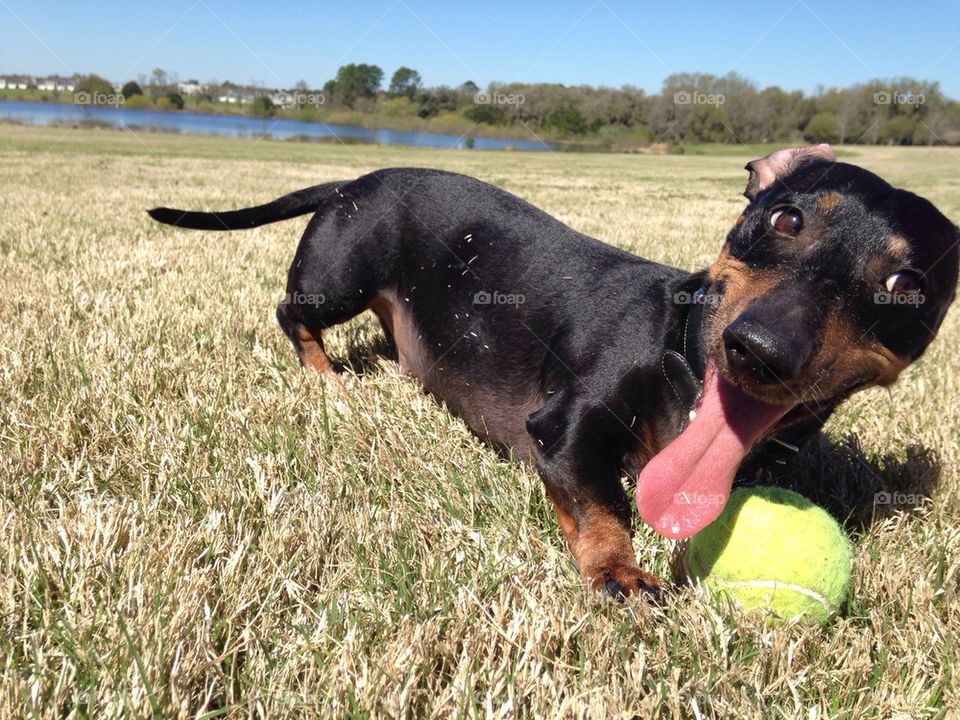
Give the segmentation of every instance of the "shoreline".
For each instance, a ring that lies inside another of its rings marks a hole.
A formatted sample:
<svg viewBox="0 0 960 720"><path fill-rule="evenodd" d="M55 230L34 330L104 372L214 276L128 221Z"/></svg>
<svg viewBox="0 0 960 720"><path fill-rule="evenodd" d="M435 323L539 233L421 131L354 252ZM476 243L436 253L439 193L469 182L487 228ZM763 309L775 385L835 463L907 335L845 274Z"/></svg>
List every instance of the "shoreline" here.
<svg viewBox="0 0 960 720"><path fill-rule="evenodd" d="M290 110L279 107L271 115L259 115L249 112L250 104L240 105L206 102L193 104L188 101L184 108L165 107L152 104L141 107L130 107L125 104L96 105L92 107L163 113L172 115L191 114L207 116L239 117L266 121L280 119L304 122L353 126L371 130L387 130L399 132L419 132L445 135L481 137L502 140L531 140L531 133L520 128L503 125L488 125L474 122L459 116L442 116L438 118L399 117L388 114L346 109L317 110L305 109ZM35 91L13 90L0 90L0 101L68 106L79 108L89 107L74 102L72 93L63 92L46 94ZM538 133L547 144L562 144L563 139L552 137L547 133ZM33 91L37 96L24 96Z"/></svg>

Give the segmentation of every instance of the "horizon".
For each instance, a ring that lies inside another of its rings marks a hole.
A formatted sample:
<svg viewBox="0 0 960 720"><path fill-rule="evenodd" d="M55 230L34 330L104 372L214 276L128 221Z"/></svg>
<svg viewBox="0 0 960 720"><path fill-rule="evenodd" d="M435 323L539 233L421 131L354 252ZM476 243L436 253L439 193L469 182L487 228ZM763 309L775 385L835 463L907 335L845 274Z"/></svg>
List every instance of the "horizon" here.
<svg viewBox="0 0 960 720"><path fill-rule="evenodd" d="M948 98L960 98L960 4L937 2L907 16L890 0L871 4L864 13L855 6L835 7L817 0L795 0L772 7L753 1L732 11L699 2L680 8L639 8L617 0L561 1L552 7L548 18L532 8L516 8L501 0L480 7L452 8L434 0L385 0L360 7L320 6L291 2L276 4L267 14L251 1L187 0L162 7L133 2L104 11L88 1L52 0L40 8L23 0L1 0L0 14L9 20L0 24L0 66L6 72L41 76L96 73L116 83L137 80L159 66L178 81L225 82L275 89L290 89L303 79L310 88L321 88L343 64L374 63L389 77L401 65L418 70L426 86L458 86L469 80L484 88L491 83L539 83L615 88L631 85L657 95L668 75L684 72L723 76L733 71L761 88L774 85L811 96L824 89L906 78L937 83ZM784 34L789 35L789 52L784 56ZM787 69L771 60L783 56Z"/></svg>
<svg viewBox="0 0 960 720"><path fill-rule="evenodd" d="M244 90L261 90L265 92L294 91L297 85L279 85L275 86L237 82L231 78L205 79L189 73L183 74L163 68L167 73L169 82L173 84L187 84L195 82L201 87L212 87L230 84ZM76 79L97 75L119 87L130 80L147 87L152 81L149 74L142 73L135 77L113 78L89 72L75 72L68 75L61 73L41 73L19 70L8 71L0 67L0 78L21 76L41 80L57 77ZM823 92L848 89L878 83L884 84L894 91L898 91L898 80L919 80L918 78L904 77L881 78L877 77L855 81L847 86L819 86L810 92L797 88L778 86L786 92L801 92L806 97L816 97ZM524 82L505 80L494 80L486 84L478 84L481 89L487 89L491 84L508 86L516 84L527 85L558 85L565 88L586 87L597 89L619 91L632 86L628 84L619 86L585 84L571 85L541 81ZM665 76L661 82L661 87L651 91L641 88L647 96L660 95L669 76ZM677 74L694 76L699 75L705 76L711 73L695 70L678 70ZM392 73L390 69L382 68L385 76L380 90L386 91ZM734 73L742 79L751 83L759 90L771 87L759 83L749 77ZM946 100L955 101L959 100L943 91L942 84L940 88ZM323 89L322 83L316 86L308 85L310 91L319 91ZM447 87L459 88L468 81ZM422 87L439 87L425 82ZM906 88L904 92L913 92L914 88Z"/></svg>

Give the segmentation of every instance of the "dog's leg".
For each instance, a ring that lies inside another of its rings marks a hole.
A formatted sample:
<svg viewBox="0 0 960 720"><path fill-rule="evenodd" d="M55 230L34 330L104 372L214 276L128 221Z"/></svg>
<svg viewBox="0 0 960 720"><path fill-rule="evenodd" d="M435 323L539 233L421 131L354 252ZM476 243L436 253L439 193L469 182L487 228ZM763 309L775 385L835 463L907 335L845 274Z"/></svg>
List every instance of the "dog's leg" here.
<svg viewBox="0 0 960 720"><path fill-rule="evenodd" d="M323 332L334 325L346 322L369 308L376 297L382 282L391 278L393 271L388 257L384 258L384 245L396 239L377 236L375 246L368 235L350 225L344 226L336 212L327 212L325 217L311 222L301 239L288 273L285 299L277 306L277 320L292 343L304 368L324 372L333 372L333 367L324 347Z"/></svg>
<svg viewBox="0 0 960 720"><path fill-rule="evenodd" d="M277 305L276 313L279 324L294 346L302 366L306 369L322 372L333 372L333 368L325 351L322 339L322 329L318 327L311 327L304 323L302 319L296 317L297 313L291 309L292 305L288 299Z"/></svg>
<svg viewBox="0 0 960 720"><path fill-rule="evenodd" d="M658 579L638 566L632 544L628 504L625 496L613 507L586 494L569 492L570 483L544 477L547 492L557 513L559 522L583 580L592 590L604 592L617 599L633 595L644 595L658 600L660 595L660 583ZM574 487L586 485L583 481L574 483ZM618 478L612 477L612 482L619 486ZM589 484L596 484L594 478Z"/></svg>
<svg viewBox="0 0 960 720"><path fill-rule="evenodd" d="M528 418L527 427L537 449L537 466L583 580L591 589L604 592L618 599L632 595L644 595L658 600L660 596L660 581L637 565L631 539L631 506L620 482L615 453L611 454L599 429L596 414L606 412L605 407L593 408L561 396L555 396L548 404Z"/></svg>

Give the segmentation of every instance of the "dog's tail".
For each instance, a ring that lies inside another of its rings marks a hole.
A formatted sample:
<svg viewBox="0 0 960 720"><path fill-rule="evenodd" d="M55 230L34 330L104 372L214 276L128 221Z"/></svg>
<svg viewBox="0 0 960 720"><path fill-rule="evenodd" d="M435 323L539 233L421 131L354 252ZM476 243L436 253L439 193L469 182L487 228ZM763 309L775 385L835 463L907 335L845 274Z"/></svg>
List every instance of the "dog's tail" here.
<svg viewBox="0 0 960 720"><path fill-rule="evenodd" d="M224 230L247 229L292 218L313 212L324 198L348 181L338 181L326 183L296 191L265 204L244 209L222 212L208 212L188 211L163 207L147 210L150 217L159 222L179 227L206 230Z"/></svg>

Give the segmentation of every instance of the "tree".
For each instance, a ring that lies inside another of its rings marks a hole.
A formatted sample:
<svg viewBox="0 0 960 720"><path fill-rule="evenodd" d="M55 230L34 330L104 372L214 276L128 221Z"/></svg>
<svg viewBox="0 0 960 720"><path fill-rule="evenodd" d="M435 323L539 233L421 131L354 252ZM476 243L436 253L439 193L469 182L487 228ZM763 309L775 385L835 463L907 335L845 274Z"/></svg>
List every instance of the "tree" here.
<svg viewBox="0 0 960 720"><path fill-rule="evenodd" d="M275 107L270 97L266 96L257 96L253 101L251 105L250 112L253 115L259 117L268 117L273 115L275 111Z"/></svg>
<svg viewBox="0 0 960 720"><path fill-rule="evenodd" d="M879 142L891 145L912 145L918 122L908 115L898 115L885 122L879 131L878 136Z"/></svg>
<svg viewBox="0 0 960 720"><path fill-rule="evenodd" d="M79 93L82 92L93 94L97 94L108 95L114 92L112 83L100 76L95 74L89 74L79 78L75 87L75 91Z"/></svg>
<svg viewBox="0 0 960 720"><path fill-rule="evenodd" d="M581 113L575 108L568 107L564 108L557 108L547 115L544 121L544 127L555 131L562 135L580 135L586 133L587 129L587 124L585 119Z"/></svg>
<svg viewBox="0 0 960 720"><path fill-rule="evenodd" d="M128 81L122 88L121 92L126 100L135 95L142 95L143 91L140 85L134 81Z"/></svg>
<svg viewBox="0 0 960 720"><path fill-rule="evenodd" d="M757 132L757 140L764 142L774 142L783 140L794 141L807 123L812 113L808 111L801 90L788 93L778 86L770 86L759 92L757 98L758 125Z"/></svg>
<svg viewBox="0 0 960 720"><path fill-rule="evenodd" d="M326 82L323 87L323 95L328 103L332 103L336 97L337 88L337 84L335 80L331 79Z"/></svg>
<svg viewBox="0 0 960 720"><path fill-rule="evenodd" d="M501 108L488 104L474 104L465 109L463 115L472 122L493 125L500 125L505 123L505 113Z"/></svg>
<svg viewBox="0 0 960 720"><path fill-rule="evenodd" d="M915 143L920 144L927 144L931 145L943 143L951 145L960 145L960 102L947 102L933 112L929 118L919 125L915 137Z"/></svg>
<svg viewBox="0 0 960 720"><path fill-rule="evenodd" d="M168 102L170 106L174 107L179 110L182 110L185 104L183 97L179 93L175 92L168 92L163 96Z"/></svg>
<svg viewBox="0 0 960 720"><path fill-rule="evenodd" d="M167 85L168 77L166 71L161 68L156 68L152 71L151 78L151 84L158 88L163 88Z"/></svg>
<svg viewBox="0 0 960 720"><path fill-rule="evenodd" d="M151 105L151 99L147 96L143 94L136 94L127 99L124 104L124 107L128 109L148 109Z"/></svg>
<svg viewBox="0 0 960 720"><path fill-rule="evenodd" d="M419 92L415 100L417 107L417 115L422 118L434 117L443 111L452 112L456 111L459 106L461 97L456 91L446 86L439 86Z"/></svg>
<svg viewBox="0 0 960 720"><path fill-rule="evenodd" d="M403 66L396 70L391 79L388 92L392 96L406 96L412 99L422 86L422 80L420 75L417 71L407 67Z"/></svg>
<svg viewBox="0 0 960 720"><path fill-rule="evenodd" d="M459 90L462 94L470 96L474 96L480 89L478 85L471 80L468 80L460 86Z"/></svg>
<svg viewBox="0 0 960 720"><path fill-rule="evenodd" d="M345 105L352 108L355 101L360 97L371 98L379 91L383 78L383 72L378 66L365 64L349 64L339 68L333 87L336 95Z"/></svg>
<svg viewBox="0 0 960 720"><path fill-rule="evenodd" d="M814 115L807 124L803 131L804 138L810 142L821 142L834 143L839 142L841 134L841 128L840 121L834 113L825 112L821 112Z"/></svg>

